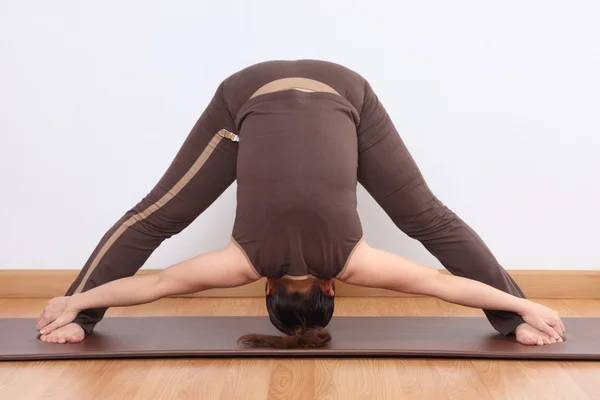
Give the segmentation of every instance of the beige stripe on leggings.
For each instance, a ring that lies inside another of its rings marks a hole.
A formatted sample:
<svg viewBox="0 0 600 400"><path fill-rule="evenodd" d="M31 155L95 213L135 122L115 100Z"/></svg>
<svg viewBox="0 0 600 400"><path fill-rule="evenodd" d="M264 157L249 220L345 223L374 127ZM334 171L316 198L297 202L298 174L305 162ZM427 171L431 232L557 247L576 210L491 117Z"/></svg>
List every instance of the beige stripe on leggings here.
<svg viewBox="0 0 600 400"><path fill-rule="evenodd" d="M108 239L97 254L83 278L81 282L74 293L80 293L91 275L99 264L102 258L121 235L130 227L136 223L141 221L147 218L166 204L178 194L193 178L203 166L218 144L224 138L227 131L221 130L214 136L191 167L181 179L175 184L173 188L157 201L141 212L132 216L121 225Z"/></svg>

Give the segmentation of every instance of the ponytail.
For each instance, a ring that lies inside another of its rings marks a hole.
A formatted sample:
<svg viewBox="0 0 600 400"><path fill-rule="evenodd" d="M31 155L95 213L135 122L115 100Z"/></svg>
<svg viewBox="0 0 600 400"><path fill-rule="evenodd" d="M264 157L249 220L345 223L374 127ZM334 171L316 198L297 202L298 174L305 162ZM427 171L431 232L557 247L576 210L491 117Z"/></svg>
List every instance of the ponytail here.
<svg viewBox="0 0 600 400"><path fill-rule="evenodd" d="M249 348L272 348L279 349L302 348L317 348L325 346L332 339L330 334L324 327L316 327L303 330L299 330L294 334L285 336L281 336L257 334L248 334L243 336L238 339L238 343L244 347Z"/></svg>

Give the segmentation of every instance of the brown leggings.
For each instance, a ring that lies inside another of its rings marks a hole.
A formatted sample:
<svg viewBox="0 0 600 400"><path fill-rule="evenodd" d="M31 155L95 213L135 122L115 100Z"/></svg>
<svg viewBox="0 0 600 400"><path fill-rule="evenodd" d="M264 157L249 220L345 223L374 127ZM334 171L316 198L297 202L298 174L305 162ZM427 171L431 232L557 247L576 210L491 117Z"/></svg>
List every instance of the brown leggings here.
<svg viewBox="0 0 600 400"><path fill-rule="evenodd" d="M224 128L235 132L233 119L218 93L194 127L168 170L159 182L143 200L127 213L104 235L77 278L68 290L67 295L84 291L113 280L134 275L162 241L180 232L213 203L236 179L237 142L230 140L231 136ZM368 126L364 130L377 129L377 139L360 143L358 174L359 181L385 211L399 229L420 242L453 274L477 280L519 297L525 296L476 233L463 221L436 198L428 188L418 168L389 119L382 106L374 105L372 110L362 110L366 120L382 121L382 126ZM506 335L513 333L516 327L523 322L521 317L511 312L485 310L485 314L495 329ZM89 334L104 315L107 309L91 309L81 313L75 321ZM377 104L377 99L368 87L372 104Z"/></svg>

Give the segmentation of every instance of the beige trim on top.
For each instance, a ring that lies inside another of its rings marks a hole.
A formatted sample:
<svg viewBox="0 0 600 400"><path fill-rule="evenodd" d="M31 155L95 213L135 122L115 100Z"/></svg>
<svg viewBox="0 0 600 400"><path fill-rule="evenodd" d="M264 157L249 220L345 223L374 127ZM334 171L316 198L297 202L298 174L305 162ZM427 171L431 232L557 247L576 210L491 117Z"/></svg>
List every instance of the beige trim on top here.
<svg viewBox="0 0 600 400"><path fill-rule="evenodd" d="M284 275L282 278L282 279L299 280L304 280L310 278L317 278L313 275L309 274L305 275L297 276L288 275Z"/></svg>
<svg viewBox="0 0 600 400"><path fill-rule="evenodd" d="M311 92L323 92L332 93L341 96L337 91L330 86L322 82L311 79L299 77L293 77L289 78L284 78L269 82L257 90L250 98L251 99L258 96L269 93L292 89Z"/></svg>
<svg viewBox="0 0 600 400"><path fill-rule="evenodd" d="M249 265L256 276L257 280L263 277L258 271L251 260L247 253L241 245L235 240L233 236L230 236L230 239L233 244L238 248L246 259Z"/></svg>
<svg viewBox="0 0 600 400"><path fill-rule="evenodd" d="M226 136L220 131L214 135L214 136L191 167L181 179L162 197L157 201L141 212L132 216L123 223L117 229L104 244L94 258L80 283L74 293L80 293L83 289L89 278L99 264L101 260L111 247L124 232L130 227L136 223L142 221L160 209L178 194L194 177L206 162L218 144Z"/></svg>
<svg viewBox="0 0 600 400"><path fill-rule="evenodd" d="M364 242L364 236L362 236L352 249L346 260L345 264L338 274L335 277L335 279L342 280L343 276L343 275L346 271L351 259L359 245Z"/></svg>

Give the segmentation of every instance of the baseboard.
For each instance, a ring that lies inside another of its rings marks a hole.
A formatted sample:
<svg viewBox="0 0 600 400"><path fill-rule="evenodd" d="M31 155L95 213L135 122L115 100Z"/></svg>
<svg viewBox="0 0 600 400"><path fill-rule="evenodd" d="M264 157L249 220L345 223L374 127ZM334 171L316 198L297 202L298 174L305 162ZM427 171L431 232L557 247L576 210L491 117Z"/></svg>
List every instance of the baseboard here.
<svg viewBox="0 0 600 400"><path fill-rule="evenodd" d="M600 298L600 271L580 271L518 270L508 271L529 298L580 299L591 299ZM0 270L0 298L20 298L51 297L62 296L79 273L75 270ZM257 297L264 296L264 280L260 280L251 284L232 289L215 289L184 296L185 297ZM416 297L413 295L408 295L391 291L354 286L340 282L336 282L336 296L351 297ZM137 274L145 274L158 272L155 270L142 270Z"/></svg>

